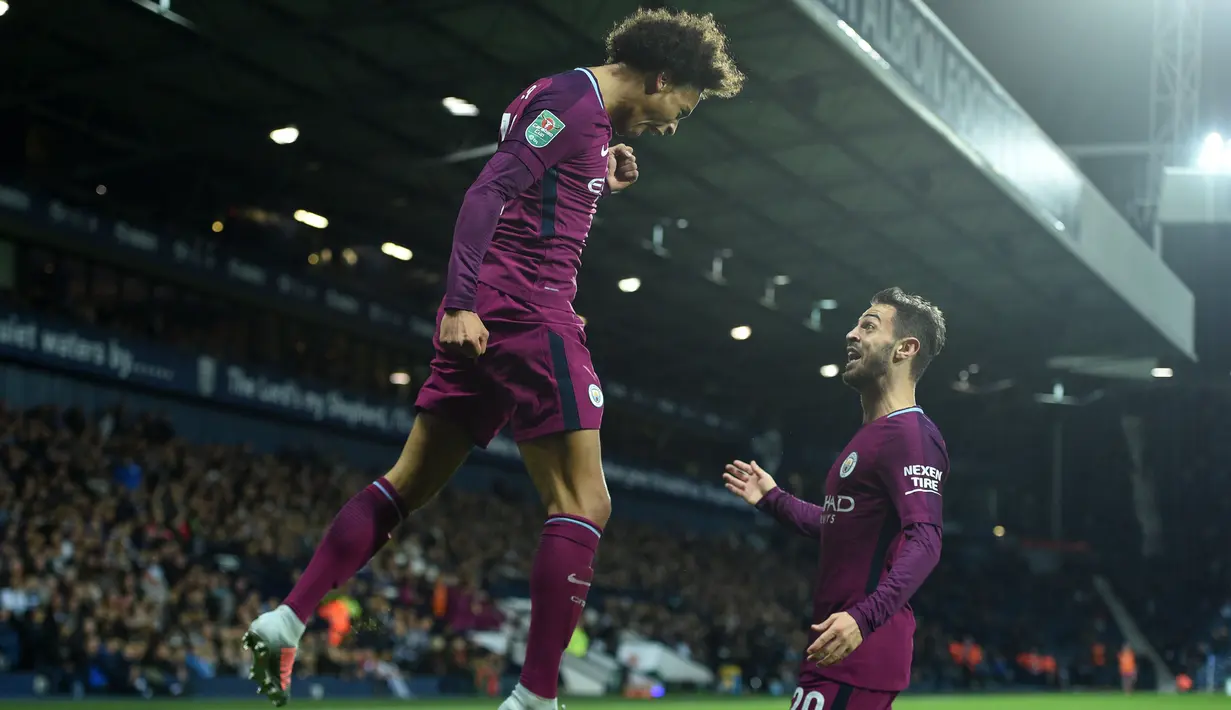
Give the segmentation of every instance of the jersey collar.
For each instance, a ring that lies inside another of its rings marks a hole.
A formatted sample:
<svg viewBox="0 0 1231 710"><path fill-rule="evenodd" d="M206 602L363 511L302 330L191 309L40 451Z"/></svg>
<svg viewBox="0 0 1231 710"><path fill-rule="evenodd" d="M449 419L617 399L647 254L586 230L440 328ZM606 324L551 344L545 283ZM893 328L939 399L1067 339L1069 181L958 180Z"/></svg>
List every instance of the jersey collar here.
<svg viewBox="0 0 1231 710"><path fill-rule="evenodd" d="M913 412L923 414L923 410L918 406L915 406L903 409L888 414L885 418L891 418L900 415Z"/></svg>
<svg viewBox="0 0 1231 710"><path fill-rule="evenodd" d="M575 70L585 74L589 80L593 88L601 106L605 107L605 103L598 83L596 78L590 70L580 67Z"/></svg>

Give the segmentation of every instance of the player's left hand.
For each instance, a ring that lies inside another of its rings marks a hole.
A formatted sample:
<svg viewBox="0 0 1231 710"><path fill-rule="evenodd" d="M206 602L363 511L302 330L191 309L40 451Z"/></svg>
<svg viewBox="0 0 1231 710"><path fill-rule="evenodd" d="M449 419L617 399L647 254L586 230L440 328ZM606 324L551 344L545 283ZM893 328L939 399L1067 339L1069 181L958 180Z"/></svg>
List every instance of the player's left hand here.
<svg viewBox="0 0 1231 710"><path fill-rule="evenodd" d="M820 666L831 666L843 660L861 645L863 639L861 630L855 620L848 612L839 612L832 615L822 622L811 627L815 631L820 632L820 636L807 648L807 658Z"/></svg>
<svg viewBox="0 0 1231 710"><path fill-rule="evenodd" d="M618 144L610 148L608 155L607 182L610 189L613 193L623 190L635 183L638 178L638 170L633 148L624 144Z"/></svg>

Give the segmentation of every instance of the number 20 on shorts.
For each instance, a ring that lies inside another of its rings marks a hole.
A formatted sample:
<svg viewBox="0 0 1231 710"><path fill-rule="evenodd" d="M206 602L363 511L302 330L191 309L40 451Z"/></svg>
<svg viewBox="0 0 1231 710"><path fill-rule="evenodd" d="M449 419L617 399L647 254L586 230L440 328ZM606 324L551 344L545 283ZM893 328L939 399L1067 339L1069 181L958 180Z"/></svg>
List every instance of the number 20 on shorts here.
<svg viewBox="0 0 1231 710"><path fill-rule="evenodd" d="M825 698L818 692L812 691L807 693L801 688L797 688L793 695L790 710L824 710Z"/></svg>

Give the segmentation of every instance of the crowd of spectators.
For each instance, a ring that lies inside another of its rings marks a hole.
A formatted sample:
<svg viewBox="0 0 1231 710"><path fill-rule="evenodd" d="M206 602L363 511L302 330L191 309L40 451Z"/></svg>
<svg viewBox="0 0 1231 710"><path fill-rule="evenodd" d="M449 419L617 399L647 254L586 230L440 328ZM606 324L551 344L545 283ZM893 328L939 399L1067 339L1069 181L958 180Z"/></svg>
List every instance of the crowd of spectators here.
<svg viewBox="0 0 1231 710"><path fill-rule="evenodd" d="M317 535L359 480L349 471L295 455L261 456L240 449L190 445L176 438L167 422L111 409L97 418L46 408L24 412L0 411L0 651L9 669L41 671L57 690L180 693L196 679L247 672L239 639L248 621L278 601ZM499 621L491 602L457 577L456 553L466 551L463 540L447 545L435 533L439 513L380 559L364 580L343 591L340 599L359 603L369 632L333 636L331 625L307 635L302 671L347 675L362 674L371 660L396 662L405 672L464 673L471 671L473 648L455 643L461 632ZM444 586L445 602L436 600Z"/></svg>
<svg viewBox="0 0 1231 710"><path fill-rule="evenodd" d="M195 679L246 672L238 640L249 620L279 601L341 503L373 476L305 453L259 454L239 448L191 444L177 438L168 422L115 409L96 415L47 407L23 412L0 410L0 653L11 670L40 670L59 691L183 692ZM376 662L392 664L405 673L472 675L476 656L484 663L502 662L464 641L466 632L499 626L501 618L486 590L523 584L542 517L528 499L479 491L449 490L414 518L359 577L330 601L350 610L340 622L330 614L306 637L299 670L306 674L361 675ZM666 640L700 659L733 658L749 666L780 661L785 648L802 648L801 616L808 578L739 541L740 535L715 540L666 535L638 525L615 526L603 543L603 609L589 619L598 640L625 628Z"/></svg>
<svg viewBox="0 0 1231 710"><path fill-rule="evenodd" d="M279 602L339 505L373 475L303 452L268 453L182 441L167 421L114 408L97 414L48 407L22 412L0 409L0 655L11 670L38 670L61 692L186 693L198 679L246 673L239 639L248 621ZM413 518L355 581L332 596L304 641L298 672L348 677L430 674L469 688L481 671L504 671L507 659L467 642L467 632L500 627L503 618L488 593L523 589L542 515L521 487L493 490L448 490ZM613 649L622 630L661 640L713 668L736 664L745 676L791 682L804 646L814 549L808 542L749 527L712 537L625 522L610 528L600 554L600 579L586 623L592 639ZM990 684L1019 682L1031 673L1012 661L1022 652L1043 647L1072 655L1082 618L1098 618L1090 596L1071 596L1079 586L1072 574L1035 575L1031 583L1037 594L1020 595L1026 565L1010 549L989 560L972 557L956 545L917 600L920 628L916 680L923 686L954 688L978 678ZM987 668L965 675L950 646L965 632L986 649Z"/></svg>

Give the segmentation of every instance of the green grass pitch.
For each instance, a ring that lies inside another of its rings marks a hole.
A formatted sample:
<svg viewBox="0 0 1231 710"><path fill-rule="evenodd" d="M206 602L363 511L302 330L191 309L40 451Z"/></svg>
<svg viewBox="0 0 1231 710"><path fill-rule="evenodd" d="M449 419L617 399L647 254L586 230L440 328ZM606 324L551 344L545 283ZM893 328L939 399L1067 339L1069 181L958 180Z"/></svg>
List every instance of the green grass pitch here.
<svg viewBox="0 0 1231 710"><path fill-rule="evenodd" d="M1205 695L1165 696L1148 693L1140 693L1130 697L1115 694L1097 695L1032 695L998 696L984 695L902 698L893 705L895 710L1211 710L1231 710L1231 697ZM576 699L564 701L565 710L630 710L639 707L667 710L788 710L790 698L764 699L737 699L709 697L629 701L609 699ZM130 700L76 703L48 701L0 701L0 710L45 710L49 708L97 708L101 710L137 709L144 710L262 710L273 707L256 697L252 700L218 701L207 700L153 701ZM286 710L392 710L396 708L440 708L444 710L496 710L499 700L422 700L406 701L374 700L370 701L293 699Z"/></svg>

